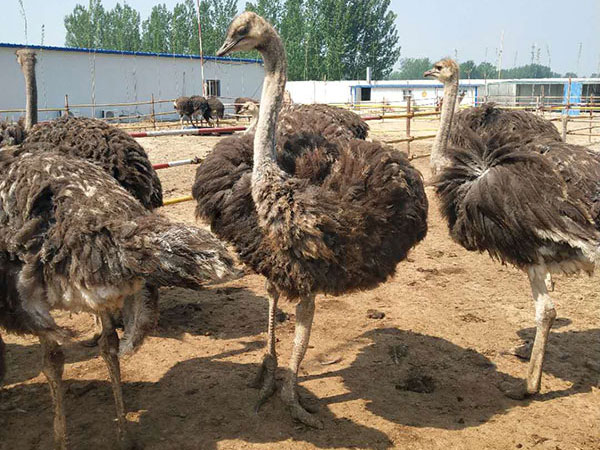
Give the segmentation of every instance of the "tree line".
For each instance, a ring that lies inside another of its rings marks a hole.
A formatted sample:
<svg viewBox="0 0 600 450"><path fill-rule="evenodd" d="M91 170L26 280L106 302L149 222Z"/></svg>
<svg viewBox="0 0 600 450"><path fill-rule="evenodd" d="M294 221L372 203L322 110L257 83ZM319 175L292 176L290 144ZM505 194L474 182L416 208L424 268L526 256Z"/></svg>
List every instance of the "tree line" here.
<svg viewBox="0 0 600 450"><path fill-rule="evenodd" d="M461 79L488 79L533 78L546 78L561 77L561 74L552 71L550 67L535 63L515 67L508 69L504 69L498 74L497 67L489 62L482 62L478 64L471 60L460 63L460 69ZM408 80L423 79L423 73L431 68L434 62L428 58L405 58L401 60L399 70L395 70L390 74L389 79ZM570 72L563 75L566 77L577 77L577 74Z"/></svg>
<svg viewBox="0 0 600 450"><path fill-rule="evenodd" d="M383 79L389 76L400 55L399 36L395 25L396 15L389 10L390 0L257 0L246 4L246 10L252 10L266 18L275 26L284 41L288 58L288 75L290 80L361 79L365 77L366 68L371 66L373 78ZM78 4L64 20L66 31L65 45L70 47L187 54L199 54L199 44L195 0L183 0L170 10L164 3L153 6L149 17L142 20L139 12L126 3L118 4L112 9L105 9L101 0L89 0L87 5ZM238 12L236 0L203 0L199 3L204 55L213 55L222 43L228 24ZM256 53L235 55L257 57Z"/></svg>

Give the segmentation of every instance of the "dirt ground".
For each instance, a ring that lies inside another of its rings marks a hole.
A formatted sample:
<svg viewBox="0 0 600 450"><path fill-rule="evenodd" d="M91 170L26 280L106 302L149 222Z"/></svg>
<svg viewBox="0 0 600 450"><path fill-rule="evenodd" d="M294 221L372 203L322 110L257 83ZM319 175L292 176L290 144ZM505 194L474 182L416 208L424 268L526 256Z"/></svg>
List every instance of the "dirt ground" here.
<svg viewBox="0 0 600 450"><path fill-rule="evenodd" d="M293 422L276 395L256 415L253 410L258 391L246 387L256 371L264 349L267 305L263 278L254 275L200 292L177 289L162 290L160 325L138 353L122 361L123 388L131 431L140 447L148 449L300 449L324 448L406 449L600 449L600 323L599 278L557 276L554 296L559 314L550 338L540 395L519 402L505 397L499 387L506 382L514 382L525 376L527 364L517 347L533 338L534 312L526 276L516 269L495 263L486 255L468 253L450 240L433 191L429 187L430 211L428 236L398 268L396 276L376 289L339 298L319 296L310 347L301 369L301 393L325 422L325 430L313 430ZM0 394L0 450L52 448L52 409L48 387L40 369L40 346L35 339L6 335L8 374ZM115 449L114 407L106 367L94 348L69 348L65 371L68 426L73 449ZM205 155L220 137L166 137L139 139L154 163ZM160 171L166 198L188 195L195 174L193 165ZM287 364L293 338L294 304L283 302L277 334L280 365ZM58 312L58 321L87 337L93 333L93 322L88 315ZM174 219L194 224L193 201L163 208L163 213ZM400 135L405 122L371 123L374 138L389 139ZM411 146L416 155L428 154L431 140ZM413 163L429 178L427 158L416 158ZM420 126L424 135L435 124L423 121ZM384 313L384 318L371 318L373 310Z"/></svg>

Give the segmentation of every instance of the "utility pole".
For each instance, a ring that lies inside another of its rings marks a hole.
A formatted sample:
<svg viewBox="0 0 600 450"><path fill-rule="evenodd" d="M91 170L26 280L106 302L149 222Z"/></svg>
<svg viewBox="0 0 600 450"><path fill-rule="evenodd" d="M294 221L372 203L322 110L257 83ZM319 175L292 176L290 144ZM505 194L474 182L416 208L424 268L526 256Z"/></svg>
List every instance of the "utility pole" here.
<svg viewBox="0 0 600 450"><path fill-rule="evenodd" d="M202 96L206 96L205 82L204 75L204 61L203 57L202 34L201 20L200 11L200 0L196 0L197 8L197 17L198 29L199 45L199 49L201 64L201 74L202 92Z"/></svg>
<svg viewBox="0 0 600 450"><path fill-rule="evenodd" d="M502 78L501 77L502 65L503 47L504 37L504 30L501 31L500 45L498 53L497 71L498 75L498 79Z"/></svg>

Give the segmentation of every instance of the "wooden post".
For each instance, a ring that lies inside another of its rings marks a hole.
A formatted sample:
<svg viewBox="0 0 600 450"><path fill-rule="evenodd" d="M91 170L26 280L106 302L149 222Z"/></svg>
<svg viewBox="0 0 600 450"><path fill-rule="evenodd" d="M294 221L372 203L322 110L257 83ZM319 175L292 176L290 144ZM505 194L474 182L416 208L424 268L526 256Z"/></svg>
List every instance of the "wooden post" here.
<svg viewBox="0 0 600 450"><path fill-rule="evenodd" d="M156 131L156 126L155 107L154 96L152 92L151 97L151 120L153 124L153 127Z"/></svg>
<svg viewBox="0 0 600 450"><path fill-rule="evenodd" d="M593 109L594 97L592 93L588 102L590 119L589 126L589 141L591 144L592 140L593 122Z"/></svg>
<svg viewBox="0 0 600 450"><path fill-rule="evenodd" d="M541 87L541 109L542 117L544 116L545 106L545 89L543 84Z"/></svg>
<svg viewBox="0 0 600 450"><path fill-rule="evenodd" d="M69 107L69 103L68 94L65 94L65 115L67 118L70 114Z"/></svg>
<svg viewBox="0 0 600 450"><path fill-rule="evenodd" d="M562 138L563 142L566 142L567 134L570 105L571 85L571 79L569 76L569 79L567 91L567 101L565 110L563 110L562 127Z"/></svg>
<svg viewBox="0 0 600 450"><path fill-rule="evenodd" d="M408 139L409 137L409 140L407 140L407 150L408 158L411 159L411 150L410 141L411 143L410 136L411 130L412 108L412 96L408 94L407 99L407 106L406 129L406 134Z"/></svg>

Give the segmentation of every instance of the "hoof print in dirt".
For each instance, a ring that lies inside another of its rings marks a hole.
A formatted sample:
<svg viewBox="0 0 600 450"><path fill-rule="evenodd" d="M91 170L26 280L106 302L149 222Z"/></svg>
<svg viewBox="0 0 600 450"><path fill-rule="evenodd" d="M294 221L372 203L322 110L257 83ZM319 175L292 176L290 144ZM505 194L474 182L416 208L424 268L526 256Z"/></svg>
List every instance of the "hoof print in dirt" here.
<svg viewBox="0 0 600 450"><path fill-rule="evenodd" d="M379 320L384 318L385 317L385 313L383 312L371 309L370 308L367 312L367 317L371 319L374 319Z"/></svg>
<svg viewBox="0 0 600 450"><path fill-rule="evenodd" d="M433 393L435 389L435 383L432 377L425 375L414 375L409 377L400 383L396 384L395 389L400 390L413 392L420 393Z"/></svg>

